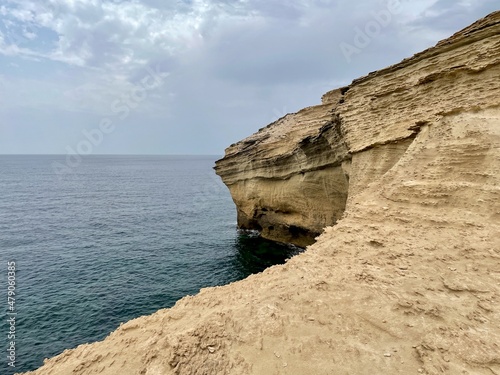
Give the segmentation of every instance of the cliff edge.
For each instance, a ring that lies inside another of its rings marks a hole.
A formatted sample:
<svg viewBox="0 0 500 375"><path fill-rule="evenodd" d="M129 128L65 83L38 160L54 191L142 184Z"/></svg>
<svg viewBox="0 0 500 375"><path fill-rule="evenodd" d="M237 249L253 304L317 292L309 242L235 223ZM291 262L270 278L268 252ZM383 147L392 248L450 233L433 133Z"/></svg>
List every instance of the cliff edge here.
<svg viewBox="0 0 500 375"><path fill-rule="evenodd" d="M395 65L356 80L349 86L329 92L323 96L322 104L287 115L251 136L227 148L224 158L216 163L216 172L228 187L237 207L238 224L241 228L260 230L263 237L282 242L290 242L300 246L310 245L324 228L335 224L343 216L349 201L394 166L405 153L421 130L440 123L453 114L475 112L498 104L499 82L491 75L498 71L499 47L495 33L498 29L498 14L492 14L433 47Z"/></svg>
<svg viewBox="0 0 500 375"><path fill-rule="evenodd" d="M305 245L321 233L315 244L286 263L227 286L203 289L198 295L182 298L174 307L125 323L101 342L77 347L49 360L31 375L102 374L281 374L292 375L315 374L500 374L500 12L495 12L432 48L398 64L356 80L350 86L324 94L323 104L288 115L228 149L215 168L229 188L238 209L239 226L260 229L265 237Z"/></svg>

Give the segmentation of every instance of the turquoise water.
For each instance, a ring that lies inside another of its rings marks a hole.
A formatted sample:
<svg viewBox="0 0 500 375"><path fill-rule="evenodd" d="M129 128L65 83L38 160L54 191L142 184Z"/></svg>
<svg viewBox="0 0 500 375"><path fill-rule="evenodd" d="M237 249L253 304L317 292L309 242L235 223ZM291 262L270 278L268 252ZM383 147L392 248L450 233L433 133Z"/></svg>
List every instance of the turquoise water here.
<svg viewBox="0 0 500 375"><path fill-rule="evenodd" d="M0 156L0 268L3 310L7 317L7 261L16 261L16 346L16 369L7 366L8 333L9 323L3 318L0 340L2 349L1 375L31 370L40 366L44 359L81 344L103 339L122 322L171 306L183 296L196 293L203 287L227 284L279 263L296 253L298 249L263 240L253 233L237 231L235 208L227 189L211 169L217 157L171 156L88 156L79 164L63 175L56 174L52 166L55 161L64 163L64 156Z"/></svg>

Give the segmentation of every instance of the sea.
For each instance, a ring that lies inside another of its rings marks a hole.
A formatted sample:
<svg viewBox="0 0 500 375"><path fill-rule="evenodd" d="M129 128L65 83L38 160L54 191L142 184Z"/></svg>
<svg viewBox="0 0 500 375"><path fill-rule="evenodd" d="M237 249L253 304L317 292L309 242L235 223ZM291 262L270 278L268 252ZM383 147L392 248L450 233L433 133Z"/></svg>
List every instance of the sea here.
<svg viewBox="0 0 500 375"><path fill-rule="evenodd" d="M237 230L236 211L228 190L212 170L217 156L140 156L88 155L77 159L62 155L0 155L0 291L3 316L0 331L1 358L0 373L6 375L37 369L45 359L82 344L102 340L122 322L172 306L182 297L196 294L201 288L227 284L257 273L274 264L280 264L299 252L298 248L265 240L256 233Z"/></svg>

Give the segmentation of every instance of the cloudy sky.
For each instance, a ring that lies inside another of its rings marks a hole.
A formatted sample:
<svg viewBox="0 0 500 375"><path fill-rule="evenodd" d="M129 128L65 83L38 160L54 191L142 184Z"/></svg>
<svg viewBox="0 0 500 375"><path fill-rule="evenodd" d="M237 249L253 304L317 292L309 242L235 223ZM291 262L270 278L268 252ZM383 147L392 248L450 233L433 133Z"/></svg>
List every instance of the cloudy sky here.
<svg viewBox="0 0 500 375"><path fill-rule="evenodd" d="M72 151L99 154L222 154L225 147L286 114L317 103L324 92L350 82L359 76L394 63L432 45L498 8L496 0L161 0L0 0L0 154L64 154Z"/></svg>

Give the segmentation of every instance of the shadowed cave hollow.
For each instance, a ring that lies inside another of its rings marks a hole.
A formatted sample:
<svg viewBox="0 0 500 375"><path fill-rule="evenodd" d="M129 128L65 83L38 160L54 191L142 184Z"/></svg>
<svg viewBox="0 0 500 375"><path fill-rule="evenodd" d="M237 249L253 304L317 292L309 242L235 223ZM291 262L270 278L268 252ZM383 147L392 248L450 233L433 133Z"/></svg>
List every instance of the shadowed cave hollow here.
<svg viewBox="0 0 500 375"><path fill-rule="evenodd" d="M314 243L326 227L333 226L342 218L352 196L357 195L375 180L380 178L399 162L410 146L414 142L419 130L418 128L413 134L405 139L374 146L353 154L348 154L343 161L334 165L296 174L284 180L268 179L253 181L253 199L246 198L245 202L240 202L236 200L238 224L239 228L259 231L262 237L268 239L279 242L292 244L303 248Z"/></svg>
<svg viewBox="0 0 500 375"><path fill-rule="evenodd" d="M261 199L252 206L251 214L246 214L238 205L237 213L238 225L241 229L258 231L262 237L279 242L291 244L304 248L314 243L316 237L320 235L325 227L334 225L342 216L346 208L349 186L349 178L346 172L339 175L338 170L341 166L326 168L320 171L309 171L280 182L279 189L287 193L280 195L274 195L274 200ZM304 180L302 184L292 181L297 178ZM328 169L337 169L329 176ZM320 200L321 204L314 203L313 200ZM289 185L288 189L282 186Z"/></svg>

